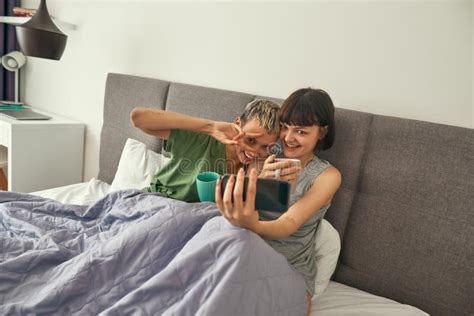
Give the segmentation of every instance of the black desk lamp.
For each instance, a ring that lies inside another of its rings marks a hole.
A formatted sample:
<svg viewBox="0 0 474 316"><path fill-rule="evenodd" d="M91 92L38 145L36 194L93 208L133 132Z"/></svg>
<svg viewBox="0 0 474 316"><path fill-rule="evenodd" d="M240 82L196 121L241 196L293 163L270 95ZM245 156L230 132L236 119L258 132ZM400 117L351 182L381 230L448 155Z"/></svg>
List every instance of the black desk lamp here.
<svg viewBox="0 0 474 316"><path fill-rule="evenodd" d="M67 41L67 37L54 23L49 14L46 4L46 0L41 0L37 13L27 22L16 27L16 32L19 45L23 53L28 56L50 59L56 60L60 60L65 48Z"/></svg>

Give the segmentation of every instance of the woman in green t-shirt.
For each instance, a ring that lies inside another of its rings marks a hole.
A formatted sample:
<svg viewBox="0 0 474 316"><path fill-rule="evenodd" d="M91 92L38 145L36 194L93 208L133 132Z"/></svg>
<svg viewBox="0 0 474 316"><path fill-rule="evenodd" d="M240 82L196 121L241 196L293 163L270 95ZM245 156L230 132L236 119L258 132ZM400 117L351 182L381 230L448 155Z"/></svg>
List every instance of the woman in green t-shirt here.
<svg viewBox="0 0 474 316"><path fill-rule="evenodd" d="M266 100L255 100L247 105L241 116L236 118L234 123L215 121L193 117L169 111L150 108L135 108L131 113L131 120L134 126L146 133L164 140L164 150L170 154L173 159L154 176L149 188L144 189L149 192L159 192L168 197L189 202L199 202L195 183L195 179L200 172L211 171L221 174L228 173L235 173L242 167L255 159L268 157L267 147L277 140L279 131L279 105L272 101Z"/></svg>

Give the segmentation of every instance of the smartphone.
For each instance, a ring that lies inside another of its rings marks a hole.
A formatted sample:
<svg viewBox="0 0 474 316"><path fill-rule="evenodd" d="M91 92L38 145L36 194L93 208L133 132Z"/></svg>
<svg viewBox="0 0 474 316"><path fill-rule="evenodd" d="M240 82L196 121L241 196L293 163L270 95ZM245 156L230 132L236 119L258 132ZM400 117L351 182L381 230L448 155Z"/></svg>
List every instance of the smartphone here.
<svg viewBox="0 0 474 316"><path fill-rule="evenodd" d="M269 179L257 179L257 189L255 203L255 209L282 213L288 210L289 201L291 188L289 183L283 180ZM231 175L227 174L220 177L222 178L221 186L221 194L224 195L226 185ZM249 178L245 176L243 196L244 202L246 199L246 193L247 191Z"/></svg>

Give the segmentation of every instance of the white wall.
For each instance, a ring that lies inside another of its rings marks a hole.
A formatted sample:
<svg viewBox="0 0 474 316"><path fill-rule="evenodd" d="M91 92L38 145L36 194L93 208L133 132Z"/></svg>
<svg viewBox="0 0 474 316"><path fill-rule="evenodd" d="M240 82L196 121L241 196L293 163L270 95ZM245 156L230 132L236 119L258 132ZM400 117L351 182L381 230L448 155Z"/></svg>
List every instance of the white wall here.
<svg viewBox="0 0 474 316"><path fill-rule="evenodd" d="M473 86L471 78L474 72L471 53L473 40L471 1L376 1L364 2L352 1L297 3L252 3L244 2L196 3L149 1L54 1L48 0L51 14L78 25L77 31L69 31L68 45L60 62L30 58L23 74L23 92L26 102L30 105L85 122L87 126L84 180L97 175L100 130L101 126L105 80L107 72L118 72L283 98L299 87L311 86L325 88L332 96L337 106L369 112L474 128L472 92ZM36 7L38 1L23 1L24 6Z"/></svg>

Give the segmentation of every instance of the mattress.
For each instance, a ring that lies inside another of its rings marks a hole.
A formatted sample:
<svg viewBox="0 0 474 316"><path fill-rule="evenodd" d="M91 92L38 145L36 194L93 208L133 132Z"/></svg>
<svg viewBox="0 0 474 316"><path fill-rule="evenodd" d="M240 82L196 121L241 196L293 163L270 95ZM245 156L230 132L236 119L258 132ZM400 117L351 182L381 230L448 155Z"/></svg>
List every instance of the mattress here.
<svg viewBox="0 0 474 316"><path fill-rule="evenodd" d="M331 281L328 287L324 293L313 298L311 316L377 316L381 315L388 316L419 316L428 314L416 308L409 305L401 304L395 301L368 293L363 291L337 282ZM106 195L110 190L110 185L100 180L94 178L87 182L70 185L31 193L39 196L52 199L69 204L90 204Z"/></svg>
<svg viewBox="0 0 474 316"><path fill-rule="evenodd" d="M382 297L371 294L366 292L337 282L331 281L328 287L324 293L313 298L311 316L377 316L381 315L388 316L413 316L428 315L428 314L412 306L398 303L398 302Z"/></svg>

